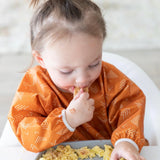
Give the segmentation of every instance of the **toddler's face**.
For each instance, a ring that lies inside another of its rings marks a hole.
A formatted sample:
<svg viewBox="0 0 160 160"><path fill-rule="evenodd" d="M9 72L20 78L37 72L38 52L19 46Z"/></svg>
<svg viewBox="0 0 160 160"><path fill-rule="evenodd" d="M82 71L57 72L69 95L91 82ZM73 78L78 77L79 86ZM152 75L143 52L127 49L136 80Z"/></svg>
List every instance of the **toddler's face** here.
<svg viewBox="0 0 160 160"><path fill-rule="evenodd" d="M42 58L44 65L44 66L47 70L52 80L56 86L62 90L72 92L73 94L74 87L78 87L82 88L85 87L89 87L98 77L100 75L101 69L102 47L103 39L90 36L86 34L74 34L73 36L56 41L56 43L46 46L42 54Z"/></svg>

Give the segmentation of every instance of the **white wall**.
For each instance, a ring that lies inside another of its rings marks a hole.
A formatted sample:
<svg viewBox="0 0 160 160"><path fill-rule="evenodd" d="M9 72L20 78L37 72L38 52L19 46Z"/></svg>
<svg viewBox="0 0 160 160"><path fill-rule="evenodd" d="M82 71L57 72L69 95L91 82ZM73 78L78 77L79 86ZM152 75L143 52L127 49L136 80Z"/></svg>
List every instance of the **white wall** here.
<svg viewBox="0 0 160 160"><path fill-rule="evenodd" d="M160 5L160 0L140 0L142 1L136 0L122 0L124 1L116 0L94 0L102 9L102 11L107 24L107 29L108 35L106 40L104 44L104 50L111 51L122 50L126 50L149 49L160 48L160 32L159 28L160 24L160 17L159 19L160 11L159 7ZM0 0L0 55L13 54L25 54L30 52L30 44L29 39L30 35L29 30L29 21L32 13L32 9L29 9L29 4L30 0Z"/></svg>

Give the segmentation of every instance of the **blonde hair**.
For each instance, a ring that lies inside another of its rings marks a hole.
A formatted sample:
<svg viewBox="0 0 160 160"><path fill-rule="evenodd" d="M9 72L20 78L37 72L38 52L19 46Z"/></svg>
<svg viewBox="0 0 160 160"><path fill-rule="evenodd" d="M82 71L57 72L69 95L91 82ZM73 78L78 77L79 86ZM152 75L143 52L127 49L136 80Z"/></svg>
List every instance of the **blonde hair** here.
<svg viewBox="0 0 160 160"><path fill-rule="evenodd" d="M31 5L35 6L39 6L38 7L34 13L30 23L31 35L31 45L33 50L36 50L40 52L43 50L45 44L66 36L67 35L72 35L73 33L80 32L88 34L97 37L101 37L104 39L106 35L106 31L105 22L101 13L100 9L96 4L89 0L48 0L45 2L40 4L39 0L31 0Z"/></svg>

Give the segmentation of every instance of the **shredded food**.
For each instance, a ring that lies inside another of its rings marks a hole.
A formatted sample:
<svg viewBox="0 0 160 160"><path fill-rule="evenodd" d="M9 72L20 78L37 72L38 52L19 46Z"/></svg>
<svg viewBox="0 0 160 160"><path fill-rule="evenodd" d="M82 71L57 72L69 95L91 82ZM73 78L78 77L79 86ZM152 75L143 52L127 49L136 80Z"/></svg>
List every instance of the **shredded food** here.
<svg viewBox="0 0 160 160"><path fill-rule="evenodd" d="M104 149L98 146L94 146L93 148L88 148L87 146L76 149L74 149L69 145L59 145L55 148L51 148L47 150L44 154L42 154L41 158L38 159L41 160L78 160L89 159L94 160L94 157L99 157L104 159L102 160L110 160L110 158L113 148L109 145L104 145ZM122 160L126 160L123 158L119 159Z"/></svg>

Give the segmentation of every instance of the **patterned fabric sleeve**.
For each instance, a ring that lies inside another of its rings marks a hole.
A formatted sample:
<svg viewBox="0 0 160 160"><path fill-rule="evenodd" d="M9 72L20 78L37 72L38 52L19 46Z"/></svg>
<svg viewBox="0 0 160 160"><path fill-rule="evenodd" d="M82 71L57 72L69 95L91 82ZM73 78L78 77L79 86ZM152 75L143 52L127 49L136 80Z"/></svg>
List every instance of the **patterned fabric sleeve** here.
<svg viewBox="0 0 160 160"><path fill-rule="evenodd" d="M26 73L17 91L12 104L8 117L12 128L15 134L22 145L28 150L34 152L39 152L65 141L71 137L73 133L67 129L63 122L61 114L62 110L64 109L59 101L59 100L51 87L55 87L47 84L50 83L52 84L44 72L38 70L38 72L34 69Z"/></svg>
<svg viewBox="0 0 160 160"><path fill-rule="evenodd" d="M111 138L112 144L114 145L116 141L122 138L128 138L132 140L138 145L140 151L144 144L146 143L143 132L143 126L145 107L145 96L141 90L129 79L122 73L115 68L115 67L111 65L110 68L104 68L104 76L106 77L105 81L107 82L106 85L106 97L108 105L109 121L111 125L113 132Z"/></svg>

